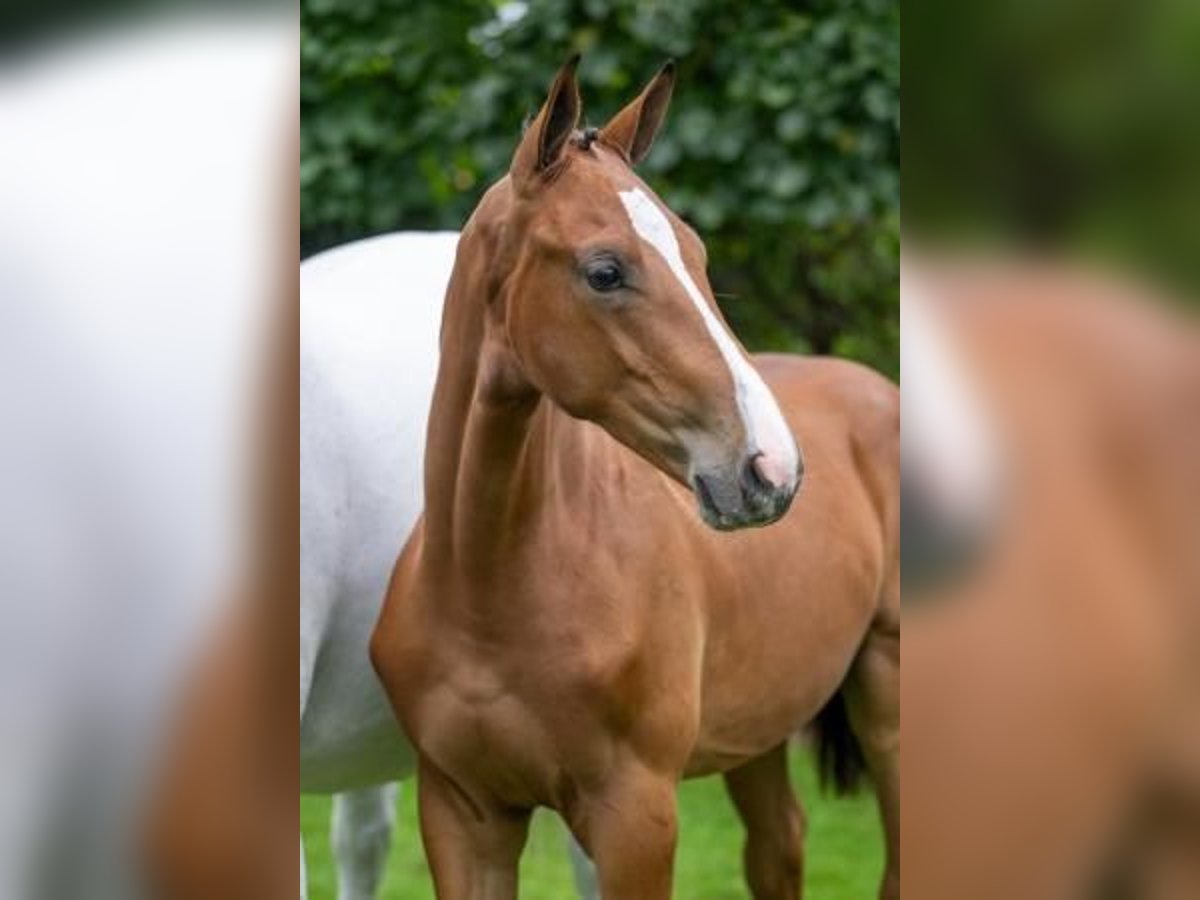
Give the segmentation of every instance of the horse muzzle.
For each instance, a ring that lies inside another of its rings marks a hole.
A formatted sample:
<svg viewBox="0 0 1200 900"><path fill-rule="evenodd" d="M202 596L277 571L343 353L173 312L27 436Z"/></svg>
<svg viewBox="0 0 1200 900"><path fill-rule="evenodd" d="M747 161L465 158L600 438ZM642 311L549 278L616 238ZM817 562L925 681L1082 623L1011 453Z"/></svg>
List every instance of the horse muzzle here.
<svg viewBox="0 0 1200 900"><path fill-rule="evenodd" d="M744 457L734 466L721 470L695 472L690 479L702 519L713 529L725 531L769 525L777 521L788 511L802 481L803 469L802 457L797 454L795 466L783 465L759 452Z"/></svg>

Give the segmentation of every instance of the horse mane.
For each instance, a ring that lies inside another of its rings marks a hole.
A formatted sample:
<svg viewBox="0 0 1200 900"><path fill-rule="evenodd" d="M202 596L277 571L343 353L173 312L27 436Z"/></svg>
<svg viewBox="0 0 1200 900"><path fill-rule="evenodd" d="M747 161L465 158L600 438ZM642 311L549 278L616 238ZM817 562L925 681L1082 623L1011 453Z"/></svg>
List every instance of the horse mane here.
<svg viewBox="0 0 1200 900"><path fill-rule="evenodd" d="M582 150L589 150L592 144L596 141L599 136L599 129L593 126L588 126L581 130L577 130L572 134L571 141Z"/></svg>

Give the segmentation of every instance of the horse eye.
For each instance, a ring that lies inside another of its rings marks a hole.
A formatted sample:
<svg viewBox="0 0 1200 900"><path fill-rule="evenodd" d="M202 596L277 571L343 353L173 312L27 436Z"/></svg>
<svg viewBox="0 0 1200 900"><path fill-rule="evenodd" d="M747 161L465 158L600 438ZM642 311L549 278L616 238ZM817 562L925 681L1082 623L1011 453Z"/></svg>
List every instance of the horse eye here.
<svg viewBox="0 0 1200 900"><path fill-rule="evenodd" d="M599 292L609 292L620 288L624 283L623 275L620 265L613 260L606 259L593 262L588 265L585 274L589 287Z"/></svg>

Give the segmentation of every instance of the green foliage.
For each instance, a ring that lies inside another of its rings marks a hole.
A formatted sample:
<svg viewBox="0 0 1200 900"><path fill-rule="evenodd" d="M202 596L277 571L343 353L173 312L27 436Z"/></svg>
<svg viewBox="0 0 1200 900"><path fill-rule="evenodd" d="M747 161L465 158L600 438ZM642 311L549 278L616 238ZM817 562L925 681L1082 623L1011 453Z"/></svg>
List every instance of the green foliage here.
<svg viewBox="0 0 1200 900"><path fill-rule="evenodd" d="M958 0L920 0L909 8L922 27L908 30L909 77L910 117L905 137L904 201L908 211L908 232L927 244L964 248L973 253L990 246L1010 255L1073 259L1107 271L1128 269L1137 279L1172 287L1200 304L1200 232L1195 225L1200 188L1200 96L1200 2L1064 2L963 3Z"/></svg>
<svg viewBox="0 0 1200 900"><path fill-rule="evenodd" d="M680 63L671 115L641 173L670 206L694 224L708 244L713 286L737 331L753 347L851 355L895 375L898 366L899 142L899 14L896 0L768 0L746 4L715 0L441 0L302 0L302 243L306 253L380 230L460 228L484 189L507 169L525 117L535 112L556 69L572 50L584 53L580 74L588 122L599 125L630 99L668 56Z"/></svg>

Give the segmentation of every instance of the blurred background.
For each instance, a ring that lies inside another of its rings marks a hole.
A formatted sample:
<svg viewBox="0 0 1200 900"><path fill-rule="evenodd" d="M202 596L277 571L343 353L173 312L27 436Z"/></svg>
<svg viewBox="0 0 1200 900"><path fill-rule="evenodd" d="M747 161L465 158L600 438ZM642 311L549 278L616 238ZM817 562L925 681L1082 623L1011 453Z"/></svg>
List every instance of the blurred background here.
<svg viewBox="0 0 1200 900"><path fill-rule="evenodd" d="M907 5L905 111L903 194L907 236L952 249L998 248L1086 261L1158 281L1193 299L1200 296L1200 231L1195 224L1200 195L1200 5L1188 0L1067 0L1052 4L1022 0L1001 4L965 4L944 0L918 0Z"/></svg>
<svg viewBox="0 0 1200 900"><path fill-rule="evenodd" d="M1186 0L1074 0L980 4L916 0L905 5L903 383L903 551L939 548L920 562L937 579L916 586L906 557L903 700L903 852L906 891L925 900L1033 898L1200 898L1200 333L1194 319L1200 290L1200 5Z"/></svg>
<svg viewBox="0 0 1200 900"><path fill-rule="evenodd" d="M695 226L708 246L711 282L726 315L749 348L852 356L894 377L899 372L899 9L893 0L733 3L716 0L539 0L535 2L371 0L303 0L301 42L301 245L304 255L387 230L460 229L486 189L506 172L526 118L535 113L556 70L571 52L583 53L579 74L586 123L600 125L630 100L668 57L678 61L679 77L668 119L640 173L672 208ZM871 793L844 799L821 795L806 751L797 747L791 764L809 819L806 879L811 896L836 900L871 896L882 868L881 834ZM740 827L718 779L685 784L676 895L703 900L744 897ZM572 895L563 832L549 814L538 816L523 863L522 897L555 898ZM383 895L391 900L432 896L420 845L413 787L405 784ZM333 897L336 883L328 841L330 801L306 796L302 810L311 897Z"/></svg>
<svg viewBox="0 0 1200 900"><path fill-rule="evenodd" d="M359 0L304 0L302 7L301 243L305 254L374 233L403 229L460 229L485 189L506 171L524 119L536 112L555 70L572 51L583 53L580 76L586 122L599 125L635 95L667 57L679 61L679 79L668 120L641 172L670 206L698 229L709 249L711 282L728 317L748 347L851 356L895 376L898 367L899 171L899 8L893 0L827 0L733 4L719 0L516 0Z"/></svg>

